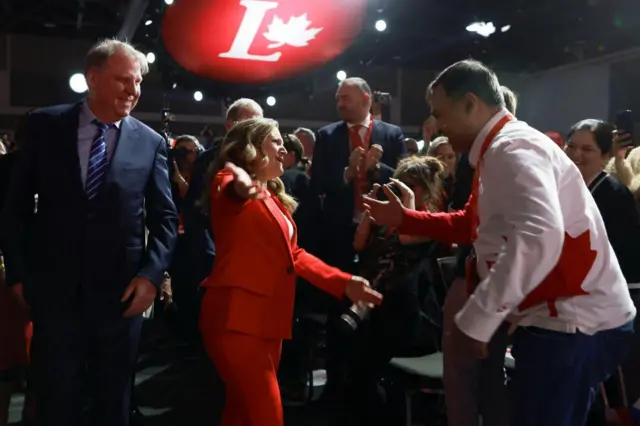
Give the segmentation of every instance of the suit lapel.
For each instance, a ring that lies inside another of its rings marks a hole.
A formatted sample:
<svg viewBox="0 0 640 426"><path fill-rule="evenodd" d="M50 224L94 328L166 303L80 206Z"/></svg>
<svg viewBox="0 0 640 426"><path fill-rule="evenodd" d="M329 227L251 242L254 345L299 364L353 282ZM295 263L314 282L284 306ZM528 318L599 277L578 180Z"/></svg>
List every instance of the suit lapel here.
<svg viewBox="0 0 640 426"><path fill-rule="evenodd" d="M80 163L78 152L78 137L79 117L82 106L82 102L75 104L75 105L62 115L60 135L63 142L60 147L64 161L67 163L67 170L69 170L72 187L81 195L85 193L82 182Z"/></svg>
<svg viewBox="0 0 640 426"><path fill-rule="evenodd" d="M106 177L107 181L112 181L116 180L125 164L130 164L137 157L136 152L138 148L136 142L139 136L138 127L137 123L129 117L127 117L122 120L120 128L119 137L114 152L113 156L110 162L109 169Z"/></svg>
<svg viewBox="0 0 640 426"><path fill-rule="evenodd" d="M293 257L291 249L292 245L292 241L295 241L297 232L292 221L291 223L294 228L294 238L292 239L289 238L289 228L285 218L286 213L281 210L279 206L279 202L275 198L273 195L264 199L263 202L274 219L279 226L280 230L279 234L283 239L292 262L293 262Z"/></svg>

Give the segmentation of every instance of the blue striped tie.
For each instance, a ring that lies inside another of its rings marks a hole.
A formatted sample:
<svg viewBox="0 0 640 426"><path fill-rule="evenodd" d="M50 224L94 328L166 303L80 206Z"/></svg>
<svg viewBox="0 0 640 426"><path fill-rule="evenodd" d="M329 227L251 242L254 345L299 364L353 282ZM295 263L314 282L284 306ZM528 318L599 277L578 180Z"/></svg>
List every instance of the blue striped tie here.
<svg viewBox="0 0 640 426"><path fill-rule="evenodd" d="M108 164L108 159L105 139L105 135L110 126L102 123L97 120L93 120L93 123L98 127L99 131L91 146L89 157L85 187L87 196L89 200L94 199L98 193L104 180Z"/></svg>

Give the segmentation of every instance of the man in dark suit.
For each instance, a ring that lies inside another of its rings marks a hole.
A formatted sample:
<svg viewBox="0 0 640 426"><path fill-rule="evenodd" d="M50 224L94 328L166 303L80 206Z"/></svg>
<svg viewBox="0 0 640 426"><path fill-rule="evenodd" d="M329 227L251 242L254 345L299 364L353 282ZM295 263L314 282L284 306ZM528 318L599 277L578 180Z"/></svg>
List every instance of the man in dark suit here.
<svg viewBox="0 0 640 426"><path fill-rule="evenodd" d="M165 141L159 134L129 115L139 100L142 77L149 69L144 55L125 43L112 39L95 44L86 55L85 74L89 91L85 101L72 105L56 106L30 112L20 136L20 149L3 215L3 239L8 279L16 298L30 306L34 325L32 359L38 403L38 425L43 426L74 426L83 424L82 413L86 385L91 393L92 415L89 424L100 426L129 426L131 384L142 323L142 314L154 301L171 257L177 233L177 213L171 198ZM145 243L145 226L149 237Z"/></svg>
<svg viewBox="0 0 640 426"><path fill-rule="evenodd" d="M302 200L300 208L306 218L305 222L313 224L310 231L308 249L329 264L346 271L354 272L353 236L364 211L361 204L361 196L369 191L373 180L383 184L391 177L399 160L408 154L403 134L399 127L372 118L371 111L373 93L367 82L361 78L354 77L342 80L336 94L337 108L342 120L324 127L317 132L311 169L311 190L308 199ZM319 294L314 299L329 306L330 312L328 335L327 395L330 400L341 386L346 342L340 336L338 330L331 327L343 308ZM307 289L310 293L319 293L314 289Z"/></svg>
<svg viewBox="0 0 640 426"><path fill-rule="evenodd" d="M406 147L402 130L397 126L373 119L370 113L372 102L372 91L366 81L360 78L352 77L341 82L336 94L337 108L342 120L324 127L317 132L311 171L311 184L314 197L313 203L320 217L332 229L319 232L318 237L324 235L331 237L331 241L326 241L327 255L324 260L337 267L350 269L349 265L353 259L352 243L353 233L363 211L359 197L369 189L372 180L386 182L392 175L398 161L407 155ZM339 243L334 239L341 235Z"/></svg>

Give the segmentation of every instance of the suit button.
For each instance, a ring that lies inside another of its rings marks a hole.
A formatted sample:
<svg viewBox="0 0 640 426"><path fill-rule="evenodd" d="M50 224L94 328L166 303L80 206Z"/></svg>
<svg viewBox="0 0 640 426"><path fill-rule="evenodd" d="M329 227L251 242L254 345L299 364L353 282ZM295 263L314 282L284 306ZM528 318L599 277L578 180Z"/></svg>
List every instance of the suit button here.
<svg viewBox="0 0 640 426"><path fill-rule="evenodd" d="M287 274L293 274L294 272L294 268L292 267L288 267L287 270Z"/></svg>

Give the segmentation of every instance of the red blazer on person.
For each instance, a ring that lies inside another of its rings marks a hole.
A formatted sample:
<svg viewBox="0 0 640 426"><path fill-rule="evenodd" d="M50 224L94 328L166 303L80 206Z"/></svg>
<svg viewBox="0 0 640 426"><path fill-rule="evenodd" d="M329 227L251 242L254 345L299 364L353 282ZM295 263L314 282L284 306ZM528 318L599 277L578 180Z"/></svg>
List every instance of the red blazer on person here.
<svg viewBox="0 0 640 426"><path fill-rule="evenodd" d="M201 325L205 333L209 330L229 330L269 338L291 338L296 276L300 276L340 299L352 276L326 264L297 246L297 231L290 215L273 194L260 200L242 200L234 193L233 174L222 170L213 180L211 188L211 217L216 249L216 258L210 275L202 284L209 291L215 292L215 297L206 297L202 307L204 321ZM290 221L294 230L292 239L286 219Z"/></svg>

